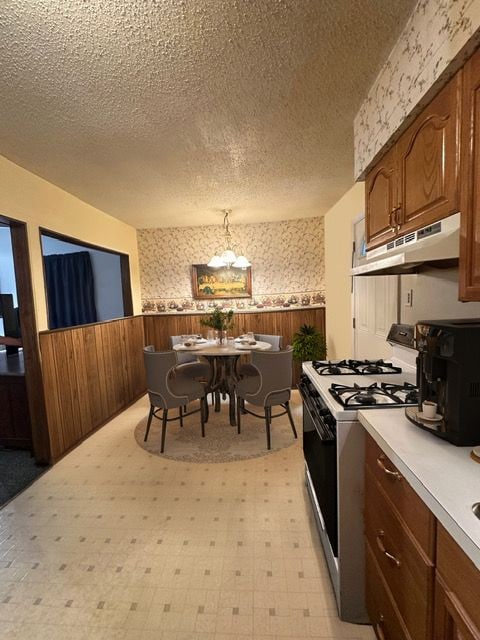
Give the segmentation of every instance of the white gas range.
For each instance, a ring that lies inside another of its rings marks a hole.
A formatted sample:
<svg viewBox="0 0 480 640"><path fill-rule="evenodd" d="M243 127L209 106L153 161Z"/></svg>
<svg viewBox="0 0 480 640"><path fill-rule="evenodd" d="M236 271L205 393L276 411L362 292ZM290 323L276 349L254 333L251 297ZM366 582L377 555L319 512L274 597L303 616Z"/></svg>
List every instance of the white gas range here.
<svg viewBox="0 0 480 640"><path fill-rule="evenodd" d="M299 388L303 398L303 430L306 482L335 592L340 618L350 622L368 622L365 606L364 580L363 498L364 452L364 431L357 418L357 411L404 407L418 403L415 360L417 354L413 347L413 327L402 325L392 325L388 338L392 348L392 358L388 361L360 361L356 360L303 363L303 372Z"/></svg>

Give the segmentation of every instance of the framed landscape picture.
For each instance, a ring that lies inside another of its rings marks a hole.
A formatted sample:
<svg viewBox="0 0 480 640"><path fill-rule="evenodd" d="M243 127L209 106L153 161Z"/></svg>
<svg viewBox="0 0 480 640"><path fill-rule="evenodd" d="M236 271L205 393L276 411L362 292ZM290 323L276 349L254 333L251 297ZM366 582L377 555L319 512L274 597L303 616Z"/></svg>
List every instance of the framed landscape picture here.
<svg viewBox="0 0 480 640"><path fill-rule="evenodd" d="M193 297L198 299L235 298L246 298L251 297L251 267L244 268L230 267L212 268L205 264L192 265L192 285Z"/></svg>

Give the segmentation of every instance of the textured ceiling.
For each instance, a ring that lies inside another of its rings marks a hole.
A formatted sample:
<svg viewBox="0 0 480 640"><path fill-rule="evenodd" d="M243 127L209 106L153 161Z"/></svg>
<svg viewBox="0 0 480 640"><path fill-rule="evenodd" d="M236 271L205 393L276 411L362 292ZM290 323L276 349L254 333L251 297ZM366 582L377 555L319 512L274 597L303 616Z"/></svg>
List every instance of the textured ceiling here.
<svg viewBox="0 0 480 640"><path fill-rule="evenodd" d="M353 181L353 118L414 4L412 0L0 0L0 153L89 203L139 228L222 222L221 208L232 208L231 223L252 222L321 215L343 194Z"/></svg>

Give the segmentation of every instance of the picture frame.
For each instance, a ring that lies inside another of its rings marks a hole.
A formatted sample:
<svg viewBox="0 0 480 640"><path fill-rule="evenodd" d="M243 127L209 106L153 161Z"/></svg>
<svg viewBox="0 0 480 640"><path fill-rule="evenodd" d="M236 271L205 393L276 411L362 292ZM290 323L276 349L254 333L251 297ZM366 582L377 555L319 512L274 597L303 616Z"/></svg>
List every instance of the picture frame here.
<svg viewBox="0 0 480 640"><path fill-rule="evenodd" d="M196 264L192 266L192 291L194 299L222 299L251 298L252 292L251 267L244 268L234 267L224 267L216 268L210 267L206 264Z"/></svg>

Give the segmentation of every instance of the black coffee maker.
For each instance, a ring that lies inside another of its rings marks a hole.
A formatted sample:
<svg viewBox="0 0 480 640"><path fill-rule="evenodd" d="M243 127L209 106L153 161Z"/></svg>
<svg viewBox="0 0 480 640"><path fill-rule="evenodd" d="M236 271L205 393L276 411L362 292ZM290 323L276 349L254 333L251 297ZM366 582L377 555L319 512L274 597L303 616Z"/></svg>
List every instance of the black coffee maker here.
<svg viewBox="0 0 480 640"><path fill-rule="evenodd" d="M419 353L417 360L417 384L419 388L419 407L409 407L406 411L406 417L420 427L458 446L475 446L480 444L480 319L459 319L457 320L444 320L422 321L416 324L416 347ZM422 403L426 400L437 404L437 415L433 418L427 418L422 415Z"/></svg>

